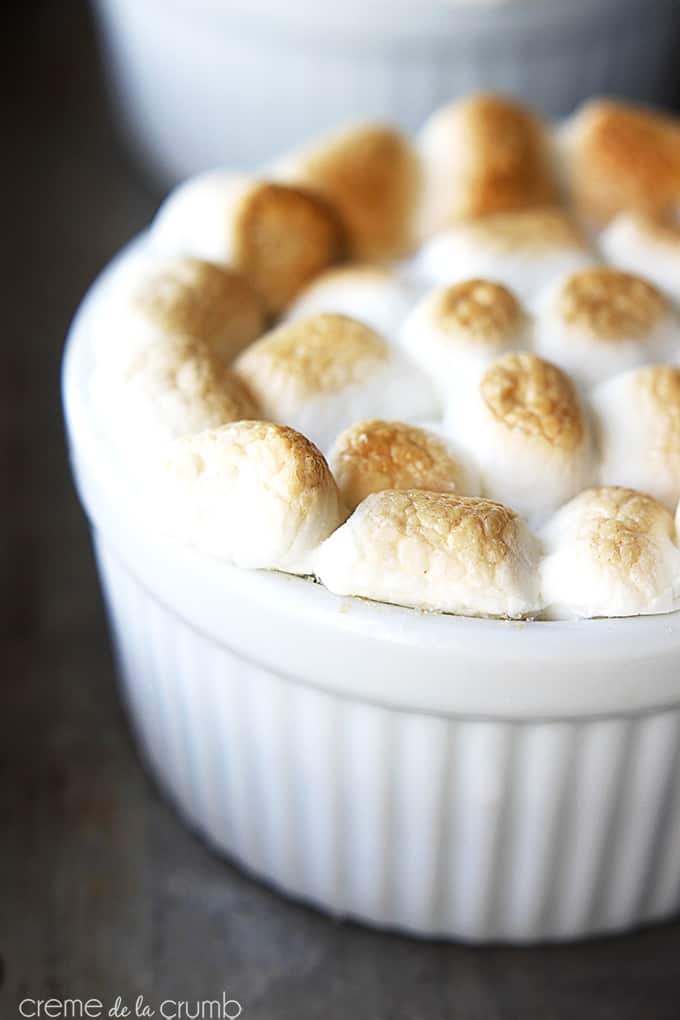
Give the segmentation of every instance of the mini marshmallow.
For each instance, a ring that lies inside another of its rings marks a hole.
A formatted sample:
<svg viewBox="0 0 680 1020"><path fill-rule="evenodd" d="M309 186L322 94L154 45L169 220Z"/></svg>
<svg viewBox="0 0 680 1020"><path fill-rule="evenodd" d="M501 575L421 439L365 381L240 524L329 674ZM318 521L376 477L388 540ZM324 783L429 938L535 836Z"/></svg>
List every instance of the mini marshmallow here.
<svg viewBox="0 0 680 1020"><path fill-rule="evenodd" d="M654 496L670 509L674 509L680 495L680 368L668 365L651 365L623 373L600 385L591 393L591 403L597 419L600 460L600 481L605 485L619 485L642 490Z"/></svg>
<svg viewBox="0 0 680 1020"><path fill-rule="evenodd" d="M260 403L265 417L290 425L311 438L324 450L342 429L369 414L409 420L437 416L437 401L429 381L367 325L341 315L320 314L315 316L279 326L246 349L235 362L234 369Z"/></svg>
<svg viewBox="0 0 680 1020"><path fill-rule="evenodd" d="M576 617L623 616L668 612L675 608L680 585L680 551L675 544L674 521L668 510L650 496L630 489L613 487L592 489L581 493L558 511L541 532L546 554L541 566L542 591L551 615Z"/></svg>
<svg viewBox="0 0 680 1020"><path fill-rule="evenodd" d="M191 179L174 190L160 207L152 226L151 241L157 251L172 254L186 254L231 266L242 273L263 298L269 311L275 314L285 308L306 283L342 255L344 243L342 229L335 210L319 196L295 187L218 172L211 172Z"/></svg>
<svg viewBox="0 0 680 1020"><path fill-rule="evenodd" d="M538 587L538 544L519 517L510 509L488 500L419 490L398 491L387 490L367 496L344 525L320 547L315 571L327 588L338 594L358 596L417 608L476 616L524 617L540 610Z"/></svg>
<svg viewBox="0 0 680 1020"><path fill-rule="evenodd" d="M417 279L423 279L440 284L450 284L474 277L491 279L504 284L513 290L525 301L530 301L542 290L559 276L591 265L595 260L582 235L565 213L558 209L545 208L532 210L499 214L466 224L460 224L432 237L414 258L409 271Z"/></svg>
<svg viewBox="0 0 680 1020"><path fill-rule="evenodd" d="M117 284L102 307L97 326L102 357L124 362L147 346L170 335L192 336L206 343L219 358L227 364L242 349L264 332L265 318L261 300L245 278L227 267L188 256L176 256L163 259L139 259L131 262L129 271L121 273Z"/></svg>
<svg viewBox="0 0 680 1020"><path fill-rule="evenodd" d="M534 344L537 353L557 364L583 385L589 387L629 368L665 358L675 349L680 348L680 328L670 305L659 290L643 278L608 267L597 266L572 274L558 282L542 300L535 323Z"/></svg>
<svg viewBox="0 0 680 1020"><path fill-rule="evenodd" d="M491 94L477 94L456 101L435 111L422 127L418 145L424 168L424 183L419 233L424 237L448 227L460 220L473 219L498 212L524 209L550 204L558 198L552 170L549 140L542 124L528 109L509 99Z"/></svg>
<svg viewBox="0 0 680 1020"><path fill-rule="evenodd" d="M531 354L510 352L493 362L475 387L449 404L446 415L446 430L480 467L484 494L502 501L535 522L541 520L590 482L592 467L590 440L585 415L572 382L559 368Z"/></svg>
<svg viewBox="0 0 680 1020"><path fill-rule="evenodd" d="M309 440L292 429L260 421L241 421L205 431L174 444L165 459L160 496L166 500L169 532L206 554L241 567L279 569L295 573L309 573L315 549L346 517L335 482L321 453Z"/></svg>
<svg viewBox="0 0 680 1020"><path fill-rule="evenodd" d="M451 397L477 384L484 370L493 359L506 350L523 346L527 340L527 319L518 301L507 287L488 280L473 279L432 291L419 302L406 320L401 335L401 343L408 354L429 376L443 398Z"/></svg>
<svg viewBox="0 0 680 1020"><path fill-rule="evenodd" d="M662 213L680 201L680 119L631 104L596 98L586 103L564 123L557 136L570 197L581 214L594 224L604 224L621 211L634 210L655 214Z"/></svg>
<svg viewBox="0 0 680 1020"><path fill-rule="evenodd" d="M111 437L131 459L147 457L147 450L160 448L174 439L235 420L259 416L256 403L242 384L204 342L192 337L174 335L146 346L116 372L106 363L97 368L93 382L95 401Z"/></svg>
<svg viewBox="0 0 680 1020"><path fill-rule="evenodd" d="M345 315L365 323L389 339L395 338L415 299L414 290L395 273L382 266L363 264L350 264L328 270L320 275L301 292L288 310L286 317L289 321L307 317L322 312L331 312Z"/></svg>
<svg viewBox="0 0 680 1020"><path fill-rule="evenodd" d="M479 480L476 470L456 453L451 444L440 436L425 429L399 422L372 419L353 424L337 438L329 455L329 463L346 505L352 510L369 494L386 489L400 490L415 489L471 495L479 495Z"/></svg>
<svg viewBox="0 0 680 1020"><path fill-rule="evenodd" d="M639 213L620 213L600 236L599 243L604 256L612 263L626 270L645 276L666 292L676 302L680 301L680 223Z"/></svg>
<svg viewBox="0 0 680 1020"><path fill-rule="evenodd" d="M349 127L315 141L278 161L271 170L274 177L308 188L324 196L339 212L347 232L350 255L357 260L379 260L399 256L411 246L413 239L413 217L419 192L420 169L417 157L408 139L393 127L367 123Z"/></svg>

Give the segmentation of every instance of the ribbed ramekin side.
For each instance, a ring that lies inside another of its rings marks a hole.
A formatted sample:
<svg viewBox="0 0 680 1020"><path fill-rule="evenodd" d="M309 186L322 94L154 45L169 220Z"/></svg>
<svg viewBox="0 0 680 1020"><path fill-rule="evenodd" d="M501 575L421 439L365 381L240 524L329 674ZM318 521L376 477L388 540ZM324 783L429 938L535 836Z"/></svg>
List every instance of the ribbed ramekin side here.
<svg viewBox="0 0 680 1020"><path fill-rule="evenodd" d="M526 723L443 717L381 707L327 693L245 661L184 622L143 587L100 539L98 557L127 699L135 728L151 767L190 823L218 848L284 890L335 913L417 933L480 940L536 941L618 930L674 912L680 904L680 713L676 710L616 718Z"/></svg>

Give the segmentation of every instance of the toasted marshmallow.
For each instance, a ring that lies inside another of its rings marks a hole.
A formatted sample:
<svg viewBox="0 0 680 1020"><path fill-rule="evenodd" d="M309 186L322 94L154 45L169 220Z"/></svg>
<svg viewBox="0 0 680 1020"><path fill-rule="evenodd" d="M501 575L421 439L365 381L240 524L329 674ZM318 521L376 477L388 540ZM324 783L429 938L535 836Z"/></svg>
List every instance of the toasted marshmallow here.
<svg viewBox="0 0 680 1020"><path fill-rule="evenodd" d="M569 193L579 212L594 224L604 224L620 211L633 210L650 213L662 213L680 201L680 120L627 103L597 99L586 103L564 123L558 135L558 144L561 149Z"/></svg>
<svg viewBox="0 0 680 1020"><path fill-rule="evenodd" d="M450 226L459 220L472 219L503 211L520 210L552 203L558 197L552 170L548 139L543 125L528 109L508 99L491 94L476 94L456 101L435 111L426 122L420 134L418 145L424 168L424 182L420 224L421 235L426 236Z"/></svg>
<svg viewBox="0 0 680 1020"><path fill-rule="evenodd" d="M639 213L620 213L600 236L599 243L604 256L614 264L624 269L647 277L676 301L680 301L680 223Z"/></svg>
<svg viewBox="0 0 680 1020"><path fill-rule="evenodd" d="M264 332L265 320L263 304L253 288L242 275L226 267L188 256L177 256L164 259L136 260L127 271L120 274L117 286L113 286L107 301L103 302L97 325L100 336L100 353L114 361L126 361L144 348L170 335L192 336L206 343L217 356L227 363L242 349Z"/></svg>
<svg viewBox="0 0 680 1020"><path fill-rule="evenodd" d="M161 447L172 440L235 420L259 416L257 405L245 387L204 342L192 337L171 335L144 348L114 372L106 361L96 370L93 386L98 409L112 438L133 461L138 457L144 458L149 450Z"/></svg>
<svg viewBox="0 0 680 1020"><path fill-rule="evenodd" d="M333 314L320 315L285 324L267 334L244 351L235 362L234 369L260 403L265 417L290 425L311 438L325 450L342 429L371 413L408 420L437 416L437 401L429 381L368 326L347 317Z"/></svg>
<svg viewBox="0 0 680 1020"><path fill-rule="evenodd" d="M668 510L650 496L630 489L613 487L591 489L581 493L559 510L540 533L547 552L541 566L542 591L551 615L583 617L624 616L668 612L676 608L680 584L680 551L675 544L674 521Z"/></svg>
<svg viewBox="0 0 680 1020"><path fill-rule="evenodd" d="M152 227L151 240L157 251L174 254L186 254L231 266L240 271L262 296L270 313L279 313L309 280L339 258L343 250L342 229L336 213L321 197L295 187L223 173L211 172L191 179L174 190L160 207Z"/></svg>
<svg viewBox="0 0 680 1020"><path fill-rule="evenodd" d="M367 264L350 264L328 270L320 275L301 292L288 310L286 318L293 321L323 312L330 312L345 315L365 323L387 338L395 338L417 295L407 282L385 267Z"/></svg>
<svg viewBox="0 0 680 1020"><path fill-rule="evenodd" d="M400 490L415 489L471 495L479 495L479 478L476 470L460 456L444 438L428 430L401 422L372 419L353 424L337 438L329 455L329 463L346 505L352 510L369 494L387 489Z"/></svg>
<svg viewBox="0 0 680 1020"><path fill-rule="evenodd" d="M407 138L392 127L379 124L359 124L326 136L279 160L272 169L274 177L312 189L322 195L339 211L347 233L350 254L357 260L379 260L398 256L411 246L413 239L413 217L419 192L420 170L418 159Z"/></svg>
<svg viewBox="0 0 680 1020"><path fill-rule="evenodd" d="M531 354L508 353L494 361L483 375L478 385L448 405L446 417L447 432L480 466L484 494L502 501L534 522L538 522L590 482L592 467L591 448L585 415L572 382L559 368Z"/></svg>
<svg viewBox="0 0 680 1020"><path fill-rule="evenodd" d="M419 302L408 317L401 333L401 343L408 354L430 377L434 385L445 400L477 384L485 369L493 359L506 350L523 346L527 340L527 319L518 301L508 288L488 280L474 279L432 291Z"/></svg>
<svg viewBox="0 0 680 1020"><path fill-rule="evenodd" d="M651 365L623 373L592 390L591 401L597 420L600 458L600 479L603 485L621 485L650 493L670 509L674 509L680 495L680 368L668 365Z"/></svg>
<svg viewBox="0 0 680 1020"><path fill-rule="evenodd" d="M538 544L517 514L502 505L482 499L418 490L397 491L387 490L367 496L346 523L319 548L315 572L330 590L340 595L355 595L417 608L477 616L524 617L540 609L538 589Z"/></svg>
<svg viewBox="0 0 680 1020"><path fill-rule="evenodd" d="M441 284L455 283L474 276L495 280L513 289L522 299L529 301L559 276L591 265L595 260L582 235L565 213L557 209L543 208L532 210L499 214L471 223L458 225L432 237L413 260L411 272L414 277Z"/></svg>
<svg viewBox="0 0 680 1020"><path fill-rule="evenodd" d="M335 482L321 453L310 441L292 429L260 421L240 421L178 441L168 452L164 466L161 494L167 501L169 529L173 535L209 555L241 567L279 569L296 573L309 573L314 550L346 517Z"/></svg>
<svg viewBox="0 0 680 1020"><path fill-rule="evenodd" d="M680 329L670 304L656 287L642 278L609 267L597 266L569 275L554 286L541 302L535 324L534 343L537 353L557 364L585 386L592 386L617 373L632 367L668 357L680 344Z"/></svg>

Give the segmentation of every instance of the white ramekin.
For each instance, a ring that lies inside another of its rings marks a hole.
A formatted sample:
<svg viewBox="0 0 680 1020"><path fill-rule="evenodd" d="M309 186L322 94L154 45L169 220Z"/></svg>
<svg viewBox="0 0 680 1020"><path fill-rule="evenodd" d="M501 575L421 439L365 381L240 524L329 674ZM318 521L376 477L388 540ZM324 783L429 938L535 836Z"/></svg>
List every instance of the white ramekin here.
<svg viewBox="0 0 680 1020"><path fill-rule="evenodd" d="M446 617L333 596L315 583L275 573L238 571L165 539L150 527L102 449L86 396L92 363L91 313L105 281L95 284L72 328L64 361L64 398L74 473L91 524L127 702L141 747L159 781L191 825L220 850L280 889L339 915L415 933L475 940L535 941L621 930L675 913L680 899L680 614L607 621L518 623Z"/></svg>
<svg viewBox="0 0 680 1020"><path fill-rule="evenodd" d="M535 104L551 115L562 115L591 94L606 92L666 102L673 94L679 26L676 0L509 0L499 3L476 0L343 0L116 0L97 0L100 26L130 138L141 155L167 183L216 165L254 166L336 123L357 118L382 117L413 131L438 104L464 92L481 88L503 90Z"/></svg>

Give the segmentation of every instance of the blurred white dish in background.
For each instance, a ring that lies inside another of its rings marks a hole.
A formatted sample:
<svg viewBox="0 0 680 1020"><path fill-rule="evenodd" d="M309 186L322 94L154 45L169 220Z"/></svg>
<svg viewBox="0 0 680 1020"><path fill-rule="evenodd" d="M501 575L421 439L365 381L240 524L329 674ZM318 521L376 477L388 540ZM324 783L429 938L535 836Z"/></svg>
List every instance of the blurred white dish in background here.
<svg viewBox="0 0 680 1020"><path fill-rule="evenodd" d="M665 101L676 94L677 0L655 0L651 14L649 0L523 0L501 3L413 0L346 0L341 4L326 0L134 0L95 0L112 76L132 146L166 184L221 164L251 169L334 125L367 118L387 119L413 132L438 105L475 88L503 91L540 106L545 115L565 115L589 95L604 93L636 96L646 100Z"/></svg>

